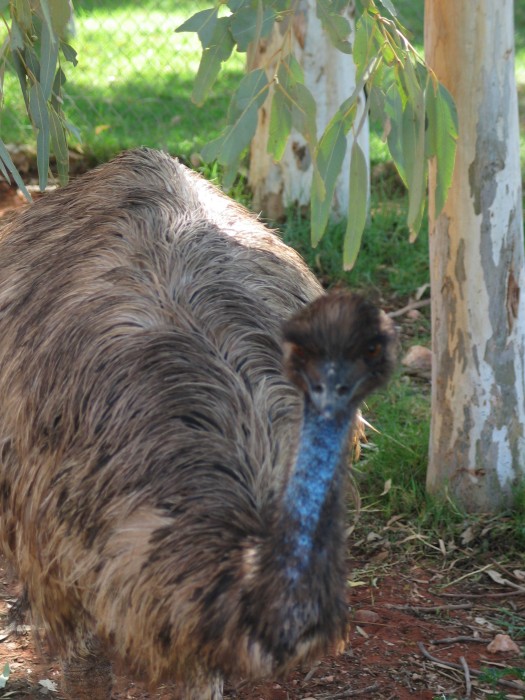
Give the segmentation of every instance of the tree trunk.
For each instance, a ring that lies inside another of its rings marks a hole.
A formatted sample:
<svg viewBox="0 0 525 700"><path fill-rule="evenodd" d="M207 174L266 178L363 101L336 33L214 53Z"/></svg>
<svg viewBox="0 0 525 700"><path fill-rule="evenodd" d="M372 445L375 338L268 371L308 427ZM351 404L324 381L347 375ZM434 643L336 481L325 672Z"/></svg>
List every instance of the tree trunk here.
<svg viewBox="0 0 525 700"><path fill-rule="evenodd" d="M433 354L431 443L427 485L429 492L447 492L468 511L497 510L511 503L513 489L525 477L525 279L517 98L514 64L513 0L425 0L425 45L427 62L456 100L459 123L459 140L452 186L444 210L436 220L432 205L435 177L433 166L430 175L430 241Z"/></svg>
<svg viewBox="0 0 525 700"><path fill-rule="evenodd" d="M291 49L304 71L305 84L311 92L317 104L317 128L319 137L343 101L350 96L355 88L356 70L352 55L343 53L334 47L324 31L316 14L316 0L299 0L298 9L292 20ZM251 145L248 182L253 193L253 208L276 221L283 217L289 205L307 206L310 202L312 171L309 149L302 135L293 129L281 161L276 164L267 152L269 117L269 99L260 110L257 130ZM288 24L283 22L276 25L271 36L255 46L251 46L248 55L248 69L264 67L270 80L275 73L276 57L282 47ZM352 137L350 132L341 174L336 185L333 208L334 215L339 218L347 215L349 199L350 154ZM357 141L368 158L369 148L368 120L365 119ZM365 105L364 95L360 98L355 124L360 123ZM354 26L354 9L344 14Z"/></svg>

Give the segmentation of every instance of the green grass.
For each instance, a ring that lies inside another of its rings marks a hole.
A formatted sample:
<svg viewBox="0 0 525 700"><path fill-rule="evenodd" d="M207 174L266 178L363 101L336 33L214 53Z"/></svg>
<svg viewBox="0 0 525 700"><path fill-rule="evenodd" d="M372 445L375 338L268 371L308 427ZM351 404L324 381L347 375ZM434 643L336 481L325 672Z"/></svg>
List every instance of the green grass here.
<svg viewBox="0 0 525 700"><path fill-rule="evenodd" d="M205 142L218 134L229 104L229 97L242 75L243 61L238 54L226 65L220 82L203 108L198 108L189 100L200 57L200 43L193 34L175 33L175 29L196 10L206 6L207 2L123 2L95 0L75 2L76 18L76 34L71 41L78 53L79 63L76 68L65 62L64 67L68 80L65 89L65 109L67 117L82 133L81 149L95 160L104 161L121 150L139 145L162 148L188 159L192 153L199 152ZM33 143L34 138L26 116L17 80L14 75L7 73L5 83L5 105L0 123L0 136L6 143Z"/></svg>
<svg viewBox="0 0 525 700"><path fill-rule="evenodd" d="M409 243L409 235L406 223L406 198L384 190L389 186L378 179L372 200L370 220L356 264L351 272L344 272L342 268L342 244L344 233L344 224L331 225L317 248L311 249L309 223L297 213L291 210L281 229L285 241L300 252L314 271L326 285L343 282L355 289L365 290L380 302L388 289L389 303L396 304L398 299L401 305L405 303L408 296L415 294L418 289L429 282L428 239L426 223L415 244Z"/></svg>

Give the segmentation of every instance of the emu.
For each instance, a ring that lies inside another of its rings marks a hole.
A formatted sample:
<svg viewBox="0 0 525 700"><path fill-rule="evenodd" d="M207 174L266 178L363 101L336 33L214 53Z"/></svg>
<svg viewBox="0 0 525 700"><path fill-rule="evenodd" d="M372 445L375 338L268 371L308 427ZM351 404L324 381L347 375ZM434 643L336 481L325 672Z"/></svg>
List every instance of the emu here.
<svg viewBox="0 0 525 700"><path fill-rule="evenodd" d="M284 673L297 663L318 656L343 634L345 622L344 486L349 439L358 406L366 395L386 382L394 362L394 332L390 320L366 300L348 292L325 293L298 255L252 216L169 156L150 149L129 151L34 204L2 229L0 244L0 544L24 586L33 619L62 661L64 693L72 700L107 700L111 694L112 664L151 685L174 681L183 700L220 700L223 677L255 677Z"/></svg>

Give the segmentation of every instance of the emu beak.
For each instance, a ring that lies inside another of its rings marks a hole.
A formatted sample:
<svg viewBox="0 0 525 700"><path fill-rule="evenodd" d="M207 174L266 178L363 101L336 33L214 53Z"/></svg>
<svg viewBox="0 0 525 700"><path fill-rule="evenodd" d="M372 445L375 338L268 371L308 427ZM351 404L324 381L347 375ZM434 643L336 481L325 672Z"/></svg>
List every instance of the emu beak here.
<svg viewBox="0 0 525 700"><path fill-rule="evenodd" d="M332 420L342 409L346 408L347 403L346 396L342 401L340 377L335 365L332 361L324 367L321 375L321 379L310 387L310 397L313 405L321 416L327 420Z"/></svg>

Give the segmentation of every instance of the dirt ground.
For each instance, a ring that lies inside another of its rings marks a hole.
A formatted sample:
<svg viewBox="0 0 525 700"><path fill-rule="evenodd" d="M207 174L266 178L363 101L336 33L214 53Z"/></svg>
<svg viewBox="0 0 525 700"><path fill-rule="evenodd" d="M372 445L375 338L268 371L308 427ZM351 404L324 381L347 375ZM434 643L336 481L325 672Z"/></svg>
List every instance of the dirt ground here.
<svg viewBox="0 0 525 700"><path fill-rule="evenodd" d="M224 696L229 700L334 700L356 697L378 700L450 700L492 698L511 700L525 698L525 557L519 555L513 560L493 553L484 536L490 530L465 531L456 543L423 542L411 523L395 518L375 531L371 525L361 522L350 540L348 601L349 625L347 638L333 654L310 668L299 669L288 678L256 684L227 684ZM29 627L7 628L6 614L18 595L17 585L0 558L0 674L5 663L9 664L10 674L0 697L21 700L25 698L60 697L60 675L56 662L36 650ZM173 690L161 688L156 695L148 695L143 688L124 679L118 679L114 700L170 699L174 697ZM0 183L0 217L25 202L15 191ZM514 645L507 651L492 649L491 642L501 647L500 634L506 634ZM491 669L489 677L479 676L480 669ZM425 557L424 546L432 554Z"/></svg>
<svg viewBox="0 0 525 700"><path fill-rule="evenodd" d="M310 668L299 669L287 679L255 684L226 684L225 700L332 700L355 697L376 700L449 700L495 698L510 700L525 698L525 682L519 679L517 668L525 673L525 579L525 571L503 571L496 565L487 565L464 572L455 570L454 561L444 557L429 560L389 551L381 546L375 549L365 542L370 551L366 565L351 559L348 599L350 618L347 638L336 654L325 658ZM50 697L60 698L60 674L56 662L45 658L35 649L30 629L24 626L14 633L5 628L5 613L15 599L17 587L0 560L0 630L0 664L10 663L10 676L0 698L24 699ZM151 695L140 685L119 678L113 700L171 700L175 695L166 687ZM488 646L499 633L509 633L509 619L514 621L513 641L518 642L515 650L490 653ZM504 673L500 683L481 681L477 675L481 669L492 669L493 674ZM497 583L487 574L497 572L508 583ZM461 579L456 585L448 586L448 582Z"/></svg>

